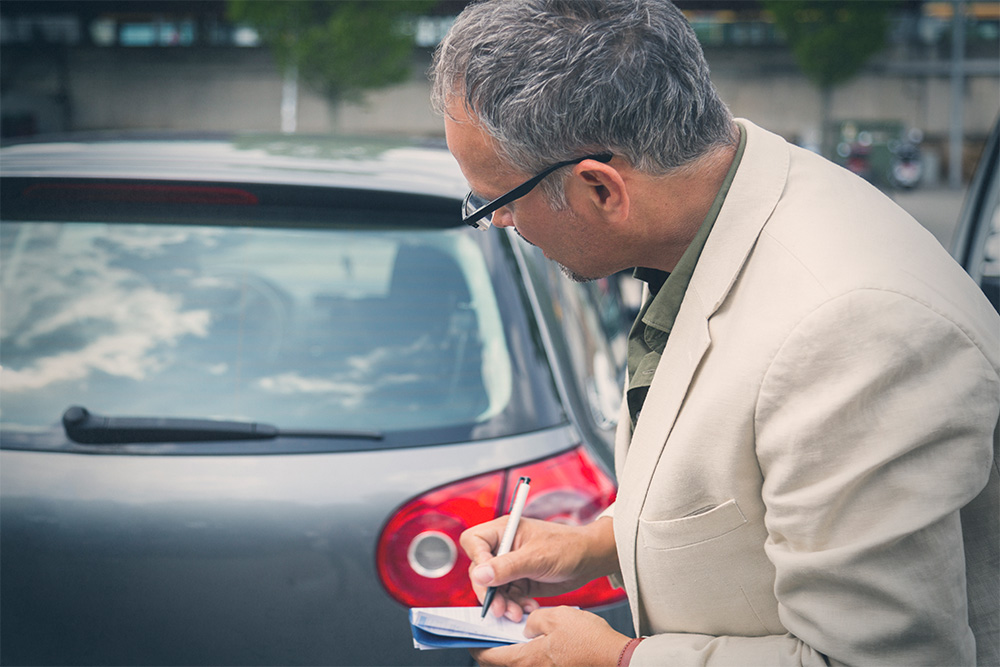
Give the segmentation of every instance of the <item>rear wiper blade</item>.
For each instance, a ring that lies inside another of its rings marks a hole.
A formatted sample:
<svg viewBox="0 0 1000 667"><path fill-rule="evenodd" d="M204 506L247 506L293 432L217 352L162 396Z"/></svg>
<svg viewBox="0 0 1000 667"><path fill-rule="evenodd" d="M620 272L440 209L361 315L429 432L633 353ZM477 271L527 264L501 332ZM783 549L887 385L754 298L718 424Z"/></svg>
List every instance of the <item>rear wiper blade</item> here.
<svg viewBox="0 0 1000 667"><path fill-rule="evenodd" d="M80 406L72 406L63 413L62 422L68 437L75 442L85 444L112 444L257 440L266 440L280 438L352 439L381 440L384 434L376 431L346 430L282 430L272 425L262 423L180 418L114 417L97 415Z"/></svg>

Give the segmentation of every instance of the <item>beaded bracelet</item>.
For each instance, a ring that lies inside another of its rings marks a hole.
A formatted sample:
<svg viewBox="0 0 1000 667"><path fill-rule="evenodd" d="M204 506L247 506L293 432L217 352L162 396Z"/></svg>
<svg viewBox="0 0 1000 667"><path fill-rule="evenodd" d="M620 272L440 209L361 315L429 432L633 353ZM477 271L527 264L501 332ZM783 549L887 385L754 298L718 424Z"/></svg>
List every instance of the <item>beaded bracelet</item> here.
<svg viewBox="0 0 1000 667"><path fill-rule="evenodd" d="M622 649L617 662L617 667L627 667L634 651L643 638L636 638L630 639Z"/></svg>

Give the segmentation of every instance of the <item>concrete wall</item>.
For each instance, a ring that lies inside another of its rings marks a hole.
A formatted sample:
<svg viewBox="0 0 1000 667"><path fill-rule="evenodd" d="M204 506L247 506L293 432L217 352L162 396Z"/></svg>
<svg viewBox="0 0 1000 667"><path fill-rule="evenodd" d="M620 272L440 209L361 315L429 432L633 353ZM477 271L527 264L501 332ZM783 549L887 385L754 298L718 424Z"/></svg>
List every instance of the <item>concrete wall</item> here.
<svg viewBox="0 0 1000 667"><path fill-rule="evenodd" d="M4 49L2 107L4 114L22 107L39 109L44 118L41 129L99 130L108 129L152 129L209 131L281 131L282 76L267 49L231 47L155 48L66 47L49 51ZM737 116L744 116L787 137L808 143L819 141L820 94L795 68L786 52L774 50L708 50L707 55L718 90ZM337 132L367 134L442 135L442 122L430 111L426 76L430 54L422 51L415 60L412 79L403 85L370 93L363 106L349 105L333 112L323 98L299 85L297 131L305 133ZM863 74L835 91L832 112L833 119L898 119L923 130L932 149L946 137L950 108L950 84L948 78L892 75L884 64L876 63ZM965 133L974 143L985 137L1000 107L1000 77L988 75L969 78L965 87ZM65 110L62 122L56 106Z"/></svg>
<svg viewBox="0 0 1000 667"><path fill-rule="evenodd" d="M766 67L761 62L755 67L738 62L736 54L708 52L714 83L735 114L762 122L785 136L811 136L818 133L820 121L820 93L803 75L786 66ZM948 134L950 107L950 80L942 76L893 75L885 63L876 62L863 73L834 90L831 117L835 119L893 119L921 129L929 137ZM965 79L964 119L966 135L980 139L988 133L1000 108L1000 76L981 75Z"/></svg>
<svg viewBox="0 0 1000 667"><path fill-rule="evenodd" d="M283 77L268 51L261 49L194 48L182 49L113 49L89 48L73 50L68 63L69 95L73 130L95 130L128 128L209 131L280 131ZM363 133L440 134L442 122L432 114L428 100L428 86L422 69L415 66L414 79L404 84L369 94L365 105L348 105L333 111L324 99L300 83L298 93L297 131L308 133L334 132Z"/></svg>

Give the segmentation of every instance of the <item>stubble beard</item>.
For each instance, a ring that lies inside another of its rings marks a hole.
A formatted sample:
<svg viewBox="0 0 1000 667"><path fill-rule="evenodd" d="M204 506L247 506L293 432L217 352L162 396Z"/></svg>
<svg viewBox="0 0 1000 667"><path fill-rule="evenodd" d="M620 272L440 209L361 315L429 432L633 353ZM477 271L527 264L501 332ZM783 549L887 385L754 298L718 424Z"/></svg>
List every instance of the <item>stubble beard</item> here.
<svg viewBox="0 0 1000 667"><path fill-rule="evenodd" d="M579 283L585 283L594 281L608 276L595 276L589 277L579 273L560 263L553 260L549 260L556 264L565 276L574 282ZM539 247L523 236L515 225L514 230L520 238L533 247Z"/></svg>
<svg viewBox="0 0 1000 667"><path fill-rule="evenodd" d="M587 283L598 279L601 277L588 277L578 273L567 267L557 262L555 262L565 276L571 280L578 283Z"/></svg>

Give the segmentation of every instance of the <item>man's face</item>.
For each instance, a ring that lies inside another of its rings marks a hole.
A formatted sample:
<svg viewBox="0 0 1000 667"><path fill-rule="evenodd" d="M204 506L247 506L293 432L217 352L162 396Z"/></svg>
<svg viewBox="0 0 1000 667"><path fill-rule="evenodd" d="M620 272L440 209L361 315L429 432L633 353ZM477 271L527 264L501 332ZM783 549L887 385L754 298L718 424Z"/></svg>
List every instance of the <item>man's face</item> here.
<svg viewBox="0 0 1000 667"><path fill-rule="evenodd" d="M499 227L513 227L528 242L539 247L546 256L560 264L567 275L576 281L590 280L609 275L596 266L588 238L586 221L574 211L572 204L565 210L552 209L540 187L494 213L493 225ZM535 175L512 170L501 161L497 151L486 132L466 113L461 103L453 103L445 117L445 127L447 143L474 193L487 200L495 199Z"/></svg>

